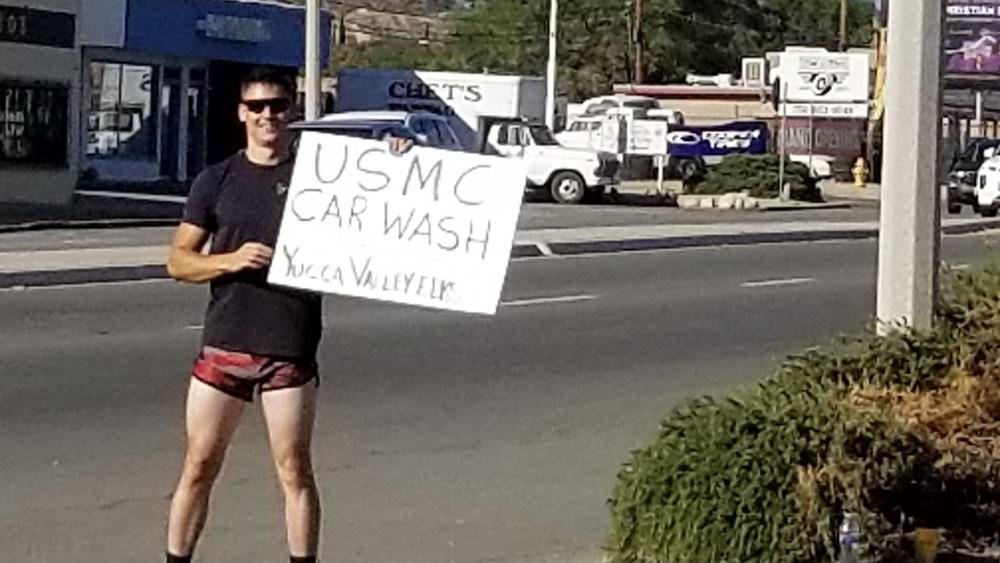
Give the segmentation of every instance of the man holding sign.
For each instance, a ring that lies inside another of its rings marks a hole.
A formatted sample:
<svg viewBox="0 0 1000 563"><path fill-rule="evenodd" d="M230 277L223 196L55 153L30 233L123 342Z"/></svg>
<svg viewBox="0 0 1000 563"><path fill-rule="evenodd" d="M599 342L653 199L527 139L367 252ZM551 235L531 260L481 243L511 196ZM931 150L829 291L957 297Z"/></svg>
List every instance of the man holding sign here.
<svg viewBox="0 0 1000 563"><path fill-rule="evenodd" d="M254 71L242 81L239 117L246 127L247 149L205 170L193 183L181 224L174 235L167 267L171 276L180 281L211 284L211 296L204 325L203 347L193 369L186 406L187 446L183 470L171 503L167 535L167 562L188 563L206 520L210 493L246 403L252 402L255 392L260 395L275 465L284 495L288 546L291 563L315 562L318 550L321 508L311 462L311 445L318 381L316 354L322 331L322 300L318 294L270 285L267 277L291 179L294 160L287 125L293 117L294 84L283 75L267 70ZM390 153L408 150L409 143L395 138ZM210 239L209 253L201 252Z"/></svg>

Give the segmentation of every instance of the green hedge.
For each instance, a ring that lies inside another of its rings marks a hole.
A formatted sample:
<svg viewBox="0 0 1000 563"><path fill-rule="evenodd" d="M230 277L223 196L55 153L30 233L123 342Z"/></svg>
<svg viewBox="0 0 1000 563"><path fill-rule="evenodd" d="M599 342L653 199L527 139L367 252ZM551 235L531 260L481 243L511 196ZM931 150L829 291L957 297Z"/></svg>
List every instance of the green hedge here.
<svg viewBox="0 0 1000 563"><path fill-rule="evenodd" d="M879 561L907 561L905 536L916 527L945 528L947 537L975 544L989 544L1000 510L1000 269L948 277L935 329L923 335L900 331L881 338L870 332L789 359L773 377L733 399L698 399L671 412L651 444L634 452L621 469L610 502L612 525L606 547L611 563L831 561L836 553L836 527L845 509L860 513L870 554Z"/></svg>
<svg viewBox="0 0 1000 563"><path fill-rule="evenodd" d="M685 191L698 194L717 194L747 191L752 197L763 198L775 198L779 196L780 159L775 155L730 155L714 166L708 168L704 174L695 178L685 186ZM791 186L791 197L795 200L815 202L823 201L815 179L811 177L808 166L787 160L784 181Z"/></svg>

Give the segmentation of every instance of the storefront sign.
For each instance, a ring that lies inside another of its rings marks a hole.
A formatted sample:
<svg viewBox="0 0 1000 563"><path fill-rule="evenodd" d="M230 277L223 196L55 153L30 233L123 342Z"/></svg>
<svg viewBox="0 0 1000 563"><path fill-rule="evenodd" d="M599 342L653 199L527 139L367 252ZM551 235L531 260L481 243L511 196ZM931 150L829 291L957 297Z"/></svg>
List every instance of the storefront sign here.
<svg viewBox="0 0 1000 563"><path fill-rule="evenodd" d="M861 53L843 53L804 51L786 51L781 54L779 69L781 96L782 100L794 102L831 103L845 103L866 101L869 97L870 69L869 55Z"/></svg>
<svg viewBox="0 0 1000 563"><path fill-rule="evenodd" d="M225 15L209 14L197 21L196 26L198 30L203 32L209 38L252 43L262 43L270 41L272 37L267 21L260 19Z"/></svg>
<svg viewBox="0 0 1000 563"><path fill-rule="evenodd" d="M505 278L525 184L526 170L521 160L418 147L401 156L389 154L386 143L308 132L302 136L268 282L316 291L457 311L495 314Z"/></svg>
<svg viewBox="0 0 1000 563"><path fill-rule="evenodd" d="M11 163L40 164L63 166L67 165L69 87L62 85L42 85L0 81L0 165Z"/></svg>
<svg viewBox="0 0 1000 563"><path fill-rule="evenodd" d="M30 44L73 49L76 43L75 16L72 14L17 7L0 6L0 42L10 42Z"/></svg>
<svg viewBox="0 0 1000 563"><path fill-rule="evenodd" d="M947 0L944 39L944 46L946 65L945 73L951 75L979 76L1000 75L1000 0Z"/></svg>
<svg viewBox="0 0 1000 563"><path fill-rule="evenodd" d="M814 104L796 103L788 103L779 108L779 115L784 115L788 117L801 117L857 119L868 119L868 103L818 103Z"/></svg>
<svg viewBox="0 0 1000 563"><path fill-rule="evenodd" d="M811 126L808 119L792 119L787 121L784 134L785 140L785 149L788 154L808 154L811 149L812 154L839 157L854 158L861 154L862 142L865 135L864 122L859 120L834 120L830 119L814 120ZM813 139L810 144L810 133Z"/></svg>

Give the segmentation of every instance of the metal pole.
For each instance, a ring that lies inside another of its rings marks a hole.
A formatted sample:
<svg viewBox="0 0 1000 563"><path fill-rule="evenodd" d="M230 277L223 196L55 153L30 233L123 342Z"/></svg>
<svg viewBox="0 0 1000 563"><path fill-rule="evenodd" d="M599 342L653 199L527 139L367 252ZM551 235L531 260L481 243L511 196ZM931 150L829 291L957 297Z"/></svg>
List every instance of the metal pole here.
<svg viewBox="0 0 1000 563"><path fill-rule="evenodd" d="M907 4L907 9L890 9L884 145L884 170L881 196L877 314L880 332L887 333L897 324L924 331L931 327L937 282L940 211L937 178L938 146L940 131L942 0L920 0Z"/></svg>
<svg viewBox="0 0 1000 563"><path fill-rule="evenodd" d="M809 104L809 114L808 123L809 135L808 158L808 163L810 174L812 174L813 170L814 142L815 137L814 122L814 117L813 110L814 106L811 101Z"/></svg>
<svg viewBox="0 0 1000 563"><path fill-rule="evenodd" d="M984 109L984 96L982 91L978 90L975 93L975 136L985 136L983 125Z"/></svg>
<svg viewBox="0 0 1000 563"><path fill-rule="evenodd" d="M305 98L304 117L308 120L314 120L320 117L321 82L320 67L321 50L320 45L320 5L319 0L306 0L306 16L305 29L306 33L305 44Z"/></svg>
<svg viewBox="0 0 1000 563"><path fill-rule="evenodd" d="M785 162L787 135L786 133L787 113L787 85L783 80L780 85L779 102L781 113L779 137L779 197L782 201L786 201L790 200L790 190L786 190L785 183Z"/></svg>
<svg viewBox="0 0 1000 563"><path fill-rule="evenodd" d="M558 7L558 0L550 0L549 50L547 74L546 117L546 123L551 130L555 130L556 97L557 67Z"/></svg>
<svg viewBox="0 0 1000 563"><path fill-rule="evenodd" d="M634 82L637 84L642 84L644 80L643 58L642 37L643 5L643 0L635 0L635 22L634 26L635 40L635 59Z"/></svg>
<svg viewBox="0 0 1000 563"><path fill-rule="evenodd" d="M840 7L839 51L846 52L848 45L847 31L848 17L848 0L841 0Z"/></svg>

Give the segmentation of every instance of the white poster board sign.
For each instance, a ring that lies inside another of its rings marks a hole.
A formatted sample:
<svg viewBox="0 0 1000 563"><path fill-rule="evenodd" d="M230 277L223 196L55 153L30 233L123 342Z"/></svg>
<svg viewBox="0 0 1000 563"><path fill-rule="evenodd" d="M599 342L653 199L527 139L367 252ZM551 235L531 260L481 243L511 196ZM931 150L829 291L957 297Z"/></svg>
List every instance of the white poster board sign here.
<svg viewBox="0 0 1000 563"><path fill-rule="evenodd" d="M520 160L418 147L402 155L391 155L385 143L311 132L302 135L268 282L303 289L463 312L494 314L498 307L526 181L524 165Z"/></svg>
<svg viewBox="0 0 1000 563"><path fill-rule="evenodd" d="M631 126L626 153L635 155L658 156L666 155L668 151L667 137L668 133L668 122L661 120L637 120L631 120Z"/></svg>

